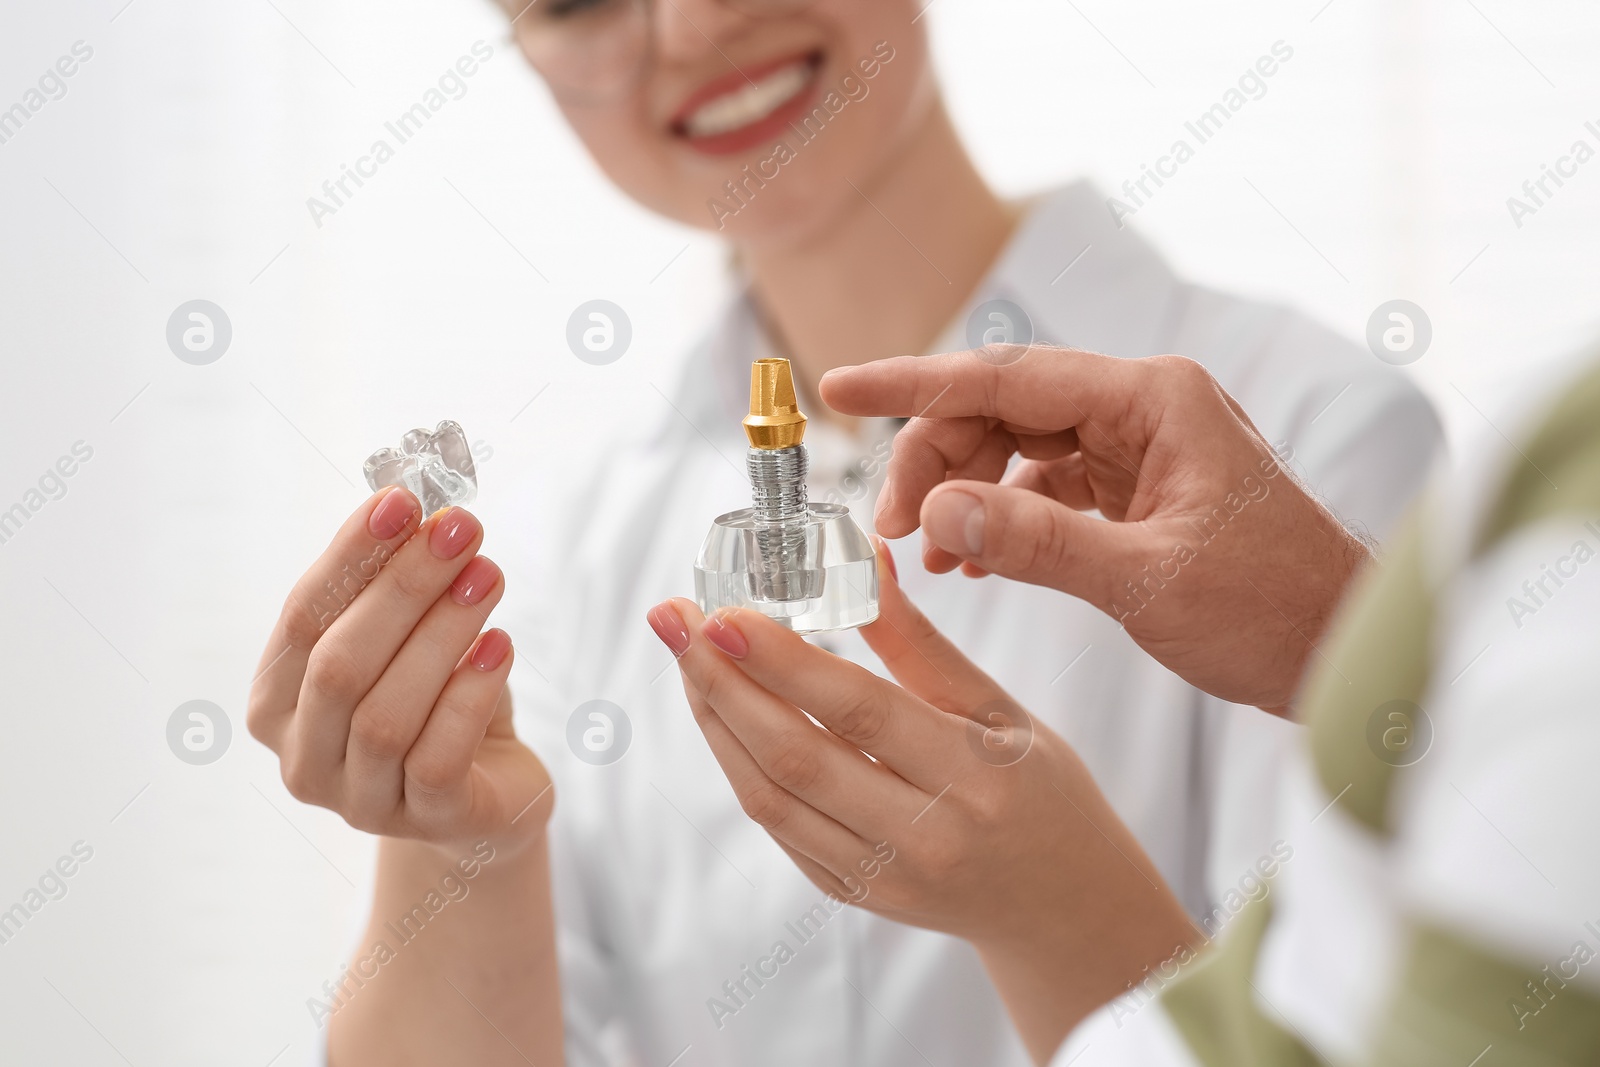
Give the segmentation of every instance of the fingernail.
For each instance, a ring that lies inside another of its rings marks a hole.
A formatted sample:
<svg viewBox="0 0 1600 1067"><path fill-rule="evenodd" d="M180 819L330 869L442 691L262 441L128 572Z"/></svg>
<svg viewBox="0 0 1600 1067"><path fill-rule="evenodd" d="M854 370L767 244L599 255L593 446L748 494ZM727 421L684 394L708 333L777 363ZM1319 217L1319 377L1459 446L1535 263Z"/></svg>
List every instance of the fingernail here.
<svg viewBox="0 0 1600 1067"><path fill-rule="evenodd" d="M873 539L878 556L880 572L880 582L885 572L890 582L898 585L898 577L897 566L891 550L886 540L879 536L874 535Z"/></svg>
<svg viewBox="0 0 1600 1067"><path fill-rule="evenodd" d="M470 656L470 663L479 671L488 672L498 668L512 649L512 643L508 634L503 629L495 628L483 633Z"/></svg>
<svg viewBox="0 0 1600 1067"><path fill-rule="evenodd" d="M720 613L707 619L701 630L709 641L726 654L735 659L742 659L749 653L749 645L747 639L737 627L726 620Z"/></svg>
<svg viewBox="0 0 1600 1067"><path fill-rule="evenodd" d="M481 526L472 514L459 507L451 507L437 518L430 535L430 549L438 559L454 559L473 541L481 530Z"/></svg>
<svg viewBox="0 0 1600 1067"><path fill-rule="evenodd" d="M680 614L669 602L656 605L647 614L647 620L654 631L675 657L681 657L690 646L690 636Z"/></svg>
<svg viewBox="0 0 1600 1067"><path fill-rule="evenodd" d="M450 591L453 601L464 606L475 605L485 598L499 580L502 571L487 557L479 556L471 560L451 584Z"/></svg>
<svg viewBox="0 0 1600 1067"><path fill-rule="evenodd" d="M891 482L885 481L880 490L874 509L874 525L877 526L890 505L893 493Z"/></svg>
<svg viewBox="0 0 1600 1067"><path fill-rule="evenodd" d="M380 540L388 540L394 538L410 525L419 514L420 509L414 496L402 487L395 487L380 500L369 516L368 527L371 534Z"/></svg>
<svg viewBox="0 0 1600 1067"><path fill-rule="evenodd" d="M926 506L924 525L929 536L938 545L955 554L969 557L981 555L983 551L985 515L981 500L972 494L958 490L949 490L932 496Z"/></svg>

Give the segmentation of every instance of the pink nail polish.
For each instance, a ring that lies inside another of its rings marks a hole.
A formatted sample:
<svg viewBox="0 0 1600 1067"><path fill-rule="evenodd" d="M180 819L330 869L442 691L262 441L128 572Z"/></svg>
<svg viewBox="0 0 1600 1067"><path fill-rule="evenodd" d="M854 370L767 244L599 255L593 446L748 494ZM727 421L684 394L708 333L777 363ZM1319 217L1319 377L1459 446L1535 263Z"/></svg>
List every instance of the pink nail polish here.
<svg viewBox="0 0 1600 1067"><path fill-rule="evenodd" d="M481 533L481 526L472 514L458 507L450 507L435 522L429 538L430 549L435 557L446 560L455 558Z"/></svg>
<svg viewBox="0 0 1600 1067"><path fill-rule="evenodd" d="M469 659L471 663L477 670L485 672L493 671L501 665L512 648L512 644L508 634L504 630L496 628L488 631L480 638Z"/></svg>
<svg viewBox="0 0 1600 1067"><path fill-rule="evenodd" d="M654 631L675 657L681 657L687 650L690 644L690 636L679 613L670 603L663 603L651 609L647 614L647 620Z"/></svg>
<svg viewBox="0 0 1600 1067"><path fill-rule="evenodd" d="M706 620L702 630L709 641L726 654L735 659L742 659L749 653L749 642L738 628L718 614Z"/></svg>
<svg viewBox="0 0 1600 1067"><path fill-rule="evenodd" d="M404 488L394 487L380 500L369 515L368 528L372 535L382 541L390 540L400 534L418 517L420 509L414 496Z"/></svg>
<svg viewBox="0 0 1600 1067"><path fill-rule="evenodd" d="M880 559L891 581L898 585L898 576L897 565L887 541L882 537L874 536L875 545Z"/></svg>
<svg viewBox="0 0 1600 1067"><path fill-rule="evenodd" d="M497 565L485 557L479 556L471 560L451 584L450 590L452 599L458 604L465 606L474 605L482 601L500 580L501 572Z"/></svg>

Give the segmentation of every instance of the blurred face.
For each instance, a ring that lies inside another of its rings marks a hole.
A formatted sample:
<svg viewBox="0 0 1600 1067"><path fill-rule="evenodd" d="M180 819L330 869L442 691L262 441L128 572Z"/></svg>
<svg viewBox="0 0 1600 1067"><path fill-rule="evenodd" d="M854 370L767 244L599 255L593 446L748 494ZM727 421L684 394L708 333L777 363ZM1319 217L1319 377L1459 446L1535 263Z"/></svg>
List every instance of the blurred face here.
<svg viewBox="0 0 1600 1067"><path fill-rule="evenodd" d="M906 139L933 113L936 93L916 0L733 0L536 0L503 0L514 15L518 42L549 83L569 123L610 179L640 203L675 220L720 232L741 244L798 243L860 200L854 185L864 186L895 157Z"/></svg>

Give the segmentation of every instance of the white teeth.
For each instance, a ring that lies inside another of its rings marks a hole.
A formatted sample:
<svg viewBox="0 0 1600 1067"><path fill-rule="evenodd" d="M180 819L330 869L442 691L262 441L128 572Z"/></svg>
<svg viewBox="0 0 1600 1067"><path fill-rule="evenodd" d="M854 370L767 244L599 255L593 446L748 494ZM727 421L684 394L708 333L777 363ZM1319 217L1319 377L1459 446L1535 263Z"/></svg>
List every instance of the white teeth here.
<svg viewBox="0 0 1600 1067"><path fill-rule="evenodd" d="M687 133L692 137L708 137L727 133L762 119L799 94L810 83L814 67L808 62L801 61L778 69L750 84L707 102L688 116L684 124Z"/></svg>

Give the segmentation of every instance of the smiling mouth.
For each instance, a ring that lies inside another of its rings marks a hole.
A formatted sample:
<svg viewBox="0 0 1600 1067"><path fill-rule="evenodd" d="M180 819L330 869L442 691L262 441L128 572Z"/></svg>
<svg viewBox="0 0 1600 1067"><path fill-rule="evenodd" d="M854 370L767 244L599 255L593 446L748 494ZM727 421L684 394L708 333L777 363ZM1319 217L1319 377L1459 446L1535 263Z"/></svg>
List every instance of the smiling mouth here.
<svg viewBox="0 0 1600 1067"><path fill-rule="evenodd" d="M762 123L799 97L813 84L822 63L822 53L814 52L744 75L736 75L737 83L720 93L707 86L715 95L693 102L672 124L674 133L692 140L722 138Z"/></svg>

